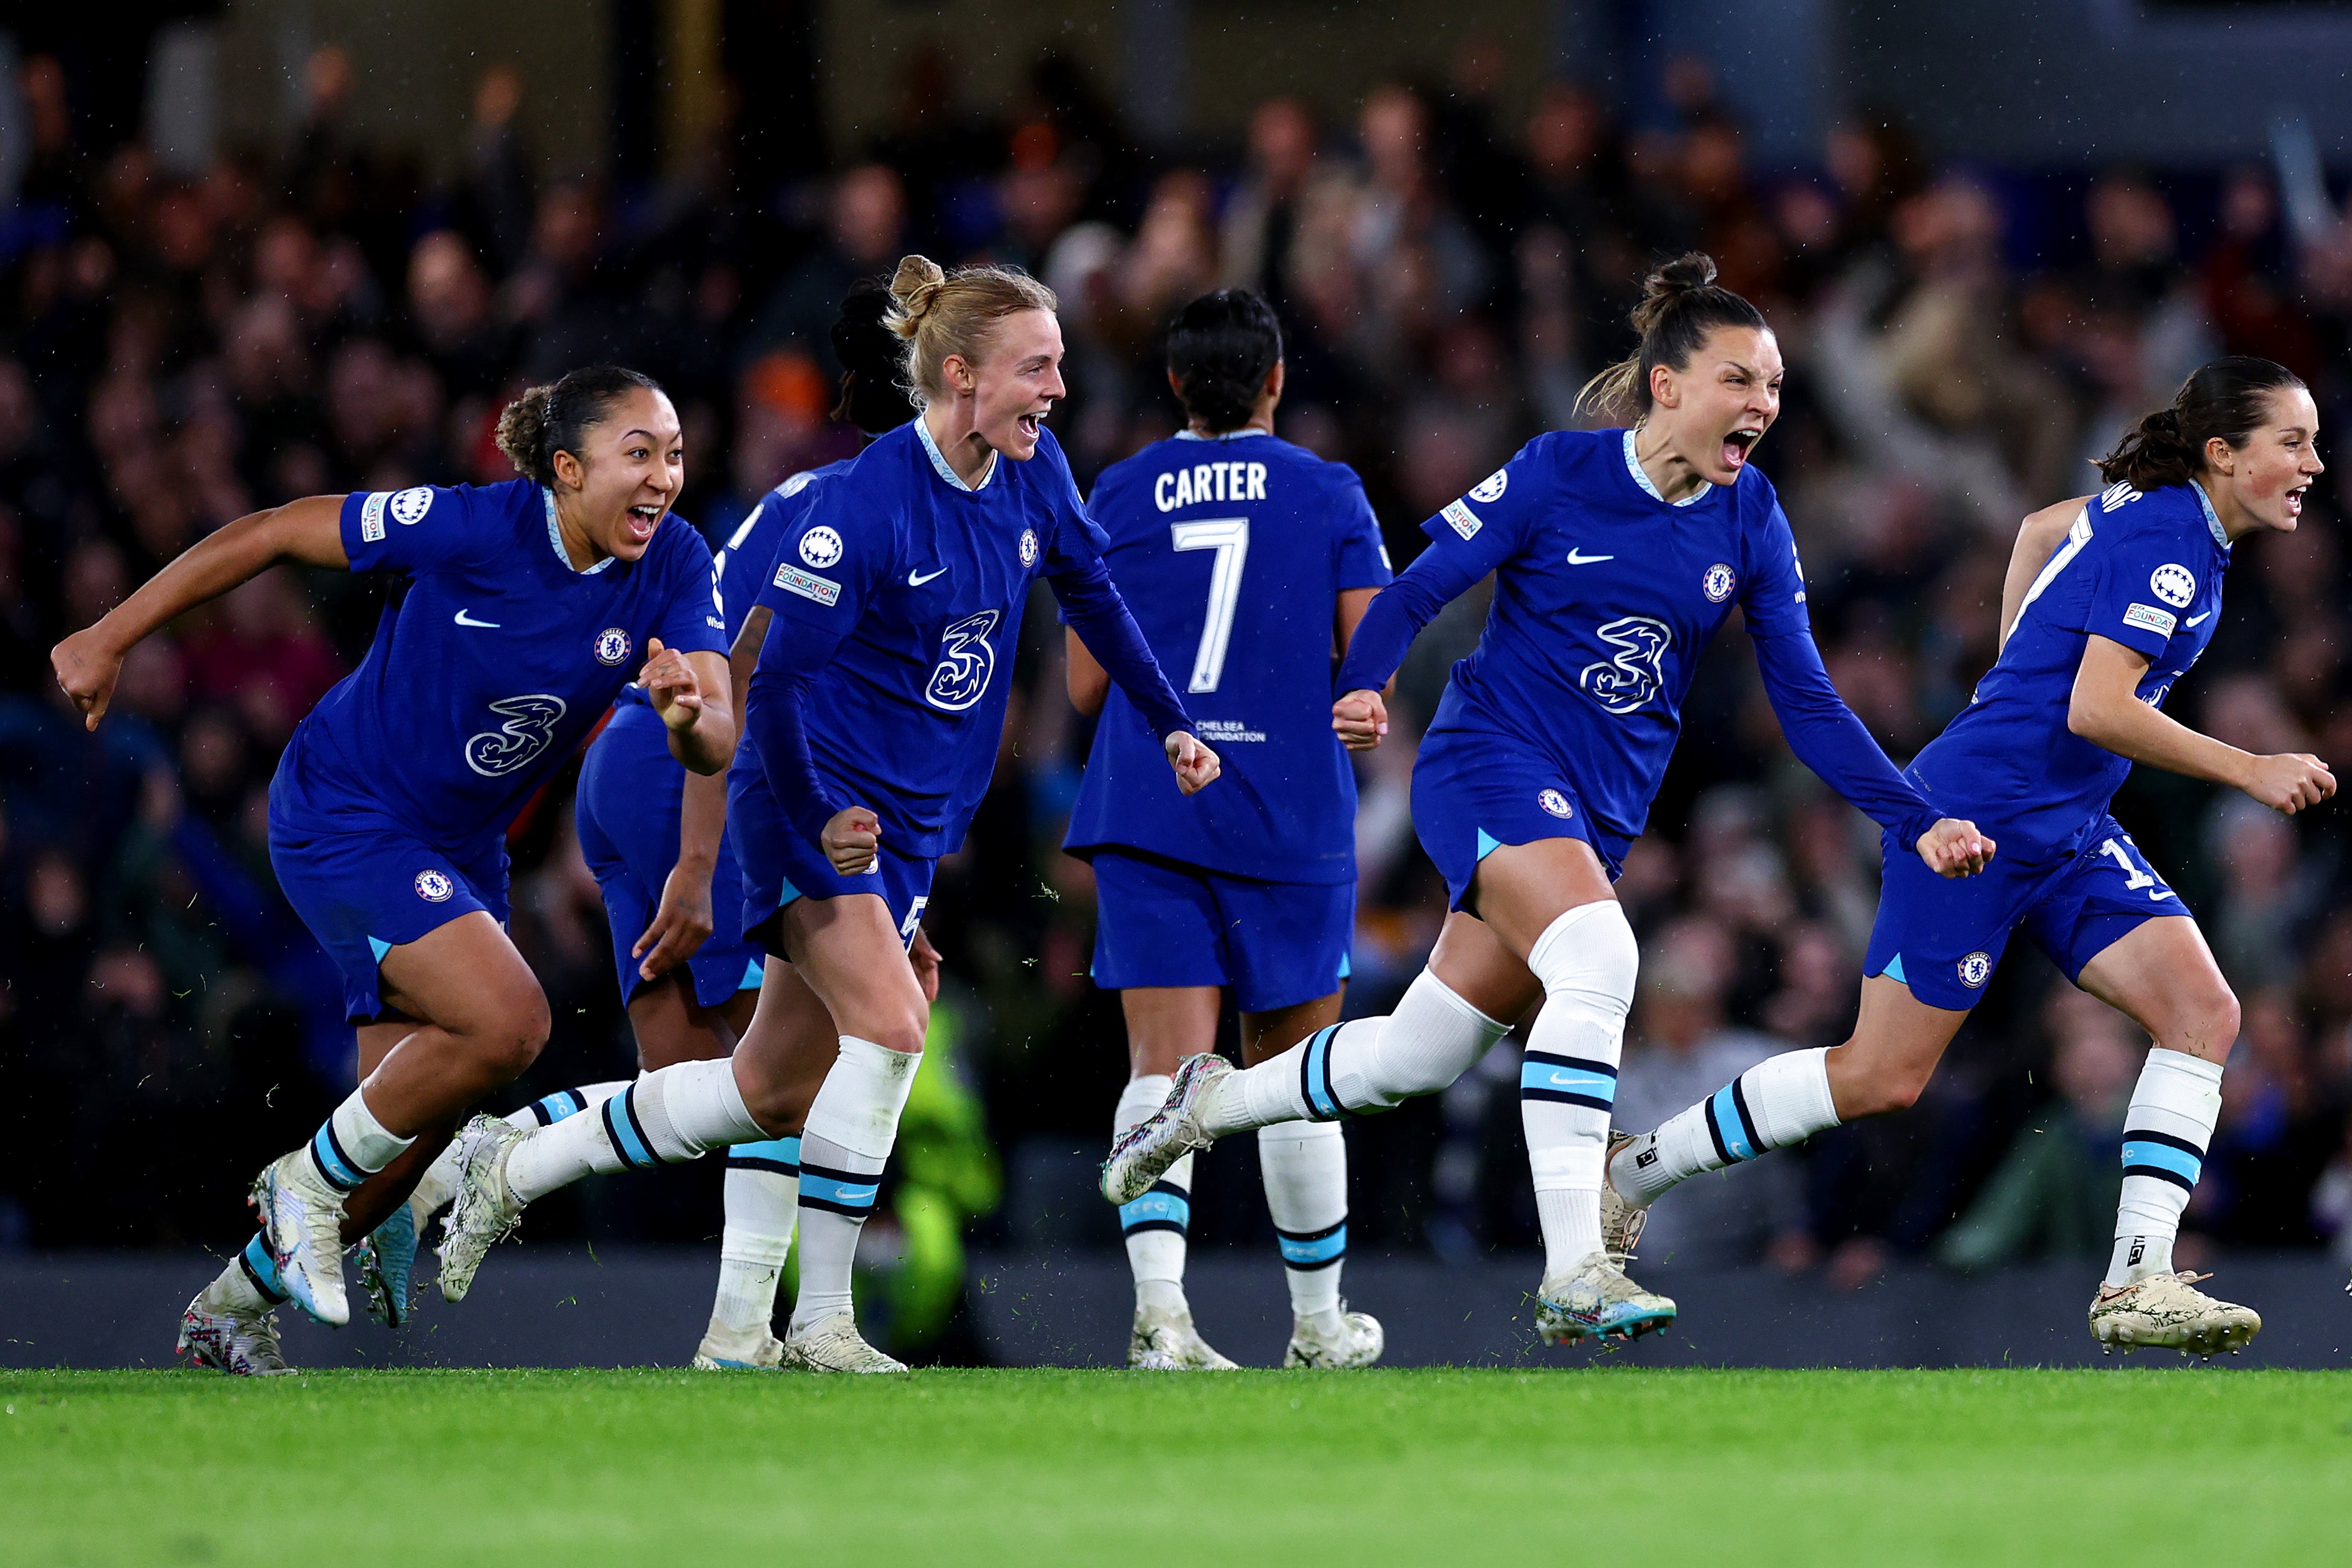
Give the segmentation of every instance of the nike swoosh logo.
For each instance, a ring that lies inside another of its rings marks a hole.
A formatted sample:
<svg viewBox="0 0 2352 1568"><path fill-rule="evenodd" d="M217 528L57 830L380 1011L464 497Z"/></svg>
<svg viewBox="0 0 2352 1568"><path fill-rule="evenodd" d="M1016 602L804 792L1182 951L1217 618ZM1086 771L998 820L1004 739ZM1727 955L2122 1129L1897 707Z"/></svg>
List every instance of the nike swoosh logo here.
<svg viewBox="0 0 2352 1568"><path fill-rule="evenodd" d="M1550 1076L1550 1082L1555 1086L1563 1086L1573 1085L1580 1080L1573 1075L1555 1070Z"/></svg>
<svg viewBox="0 0 2352 1568"><path fill-rule="evenodd" d="M942 567L927 574L910 573L907 581L909 586L920 586L946 573L948 568Z"/></svg>
<svg viewBox="0 0 2352 1568"><path fill-rule="evenodd" d="M1613 554L1584 554L1578 549L1572 547L1566 558L1569 564L1575 565L1590 564L1614 560Z"/></svg>
<svg viewBox="0 0 2352 1568"><path fill-rule="evenodd" d="M2210 610L2199 616L2190 617L2184 623L2187 626L2193 627L2200 624L2213 614L2213 610Z"/></svg>
<svg viewBox="0 0 2352 1568"><path fill-rule="evenodd" d="M470 617L467 612L461 608L455 616L455 624L465 626L489 629L499 629L500 624L489 622Z"/></svg>

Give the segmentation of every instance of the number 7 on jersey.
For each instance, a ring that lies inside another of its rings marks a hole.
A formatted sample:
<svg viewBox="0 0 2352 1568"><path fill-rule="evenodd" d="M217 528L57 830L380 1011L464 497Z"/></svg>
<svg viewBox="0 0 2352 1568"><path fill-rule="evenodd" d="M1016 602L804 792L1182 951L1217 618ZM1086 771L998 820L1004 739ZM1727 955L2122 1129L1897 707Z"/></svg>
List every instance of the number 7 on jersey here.
<svg viewBox="0 0 2352 1568"><path fill-rule="evenodd" d="M1250 526L1246 518L1183 521L1171 524L1171 545L1176 552L1215 550L1202 631L1188 688L1191 693L1213 692L1218 689L1240 595L1240 587L1248 549Z"/></svg>

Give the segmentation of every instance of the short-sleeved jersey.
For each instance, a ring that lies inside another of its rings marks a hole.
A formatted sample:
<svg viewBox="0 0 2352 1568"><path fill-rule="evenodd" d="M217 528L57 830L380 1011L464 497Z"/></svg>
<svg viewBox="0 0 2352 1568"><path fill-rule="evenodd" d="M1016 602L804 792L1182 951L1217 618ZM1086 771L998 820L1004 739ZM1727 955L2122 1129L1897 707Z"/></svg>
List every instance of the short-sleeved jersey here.
<svg viewBox="0 0 2352 1568"><path fill-rule="evenodd" d="M1111 541L1104 559L1159 663L1186 692L1198 735L1218 752L1223 768L1218 787L1183 797L1160 745L1122 689L1111 689L1093 743L1065 847L1082 856L1100 846L1125 846L1226 874L1301 883L1354 880L1355 777L1329 721L1335 601L1341 590L1384 587L1391 576L1374 516L1354 471L1261 431L1211 439L1180 435L1104 470L1087 506Z"/></svg>
<svg viewBox="0 0 2352 1568"><path fill-rule="evenodd" d="M1679 731L1679 710L1704 648L1738 604L1757 637L1811 636L1801 572L1790 526L1769 480L1750 466L1728 487L1709 486L1678 504L1664 501L1639 468L1630 430L1546 433L1423 526L1440 551L1470 577L1497 572L1494 605L1477 648L1456 665L1432 728L1485 731L1539 744L1573 781L1592 817L1626 841L1641 835Z"/></svg>
<svg viewBox="0 0 2352 1568"><path fill-rule="evenodd" d="M803 711L813 761L846 800L873 808L896 852L920 858L956 848L993 772L1026 600L1035 577L1097 564L1105 538L1087 515L1065 458L1049 431L1027 463L998 458L976 488L964 485L917 419L879 437L844 469L813 487L814 503L785 532L756 599L775 616L761 658L764 666L797 628L845 639L811 687Z"/></svg>
<svg viewBox="0 0 2352 1568"><path fill-rule="evenodd" d="M2151 661L2136 691L2140 700L2158 707L2209 645L2216 627L2231 546L2209 500L2194 484L2140 492L2120 483L2090 500L2030 587L1995 667L1979 682L1969 705L1916 757L1911 775L1940 811L1974 820L1994 837L2004 857L2033 861L2066 852L2102 818L2131 767L2130 760L2071 732L2067 723L2073 689L2089 636L2103 636L2147 656Z"/></svg>
<svg viewBox="0 0 2352 1568"><path fill-rule="evenodd" d="M461 842L508 825L528 796L572 754L645 658L650 638L686 652L722 650L723 628L712 599L710 552L690 523L665 517L639 562L608 558L584 573L572 568L557 532L552 495L526 479L484 487L429 488L349 495L340 515L342 540L352 571L393 576L392 596L362 665L332 689L299 727L281 763L272 804L296 827L343 830L376 818L436 845Z"/></svg>

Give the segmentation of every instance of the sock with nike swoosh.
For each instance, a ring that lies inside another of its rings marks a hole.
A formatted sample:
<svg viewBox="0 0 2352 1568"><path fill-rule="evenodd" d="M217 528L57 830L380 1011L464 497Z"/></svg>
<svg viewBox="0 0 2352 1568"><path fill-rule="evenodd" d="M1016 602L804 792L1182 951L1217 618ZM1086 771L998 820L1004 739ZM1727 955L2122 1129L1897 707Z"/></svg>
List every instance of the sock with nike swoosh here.
<svg viewBox="0 0 2352 1568"><path fill-rule="evenodd" d="M1531 945L1527 965L1545 987L1545 1003L1530 1031L1521 1079L1522 1117L1547 1258L1546 1278L1567 1274L1601 1247L1600 1192L1623 1034L1638 968L1637 942L1619 903L1607 900L1573 908L1558 917Z"/></svg>

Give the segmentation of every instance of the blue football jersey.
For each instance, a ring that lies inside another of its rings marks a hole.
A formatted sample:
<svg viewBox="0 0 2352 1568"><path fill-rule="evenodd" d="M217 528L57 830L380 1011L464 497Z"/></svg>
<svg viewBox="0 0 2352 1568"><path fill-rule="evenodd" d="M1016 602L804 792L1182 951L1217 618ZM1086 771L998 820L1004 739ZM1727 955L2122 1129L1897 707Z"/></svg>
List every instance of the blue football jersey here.
<svg viewBox="0 0 2352 1568"><path fill-rule="evenodd" d="M506 826L528 798L572 753L644 660L650 638L683 651L723 651L723 628L712 597L710 552L691 524L666 517L639 562L606 558L583 574L572 567L557 533L552 495L530 481L349 495L340 522L352 570L394 576L392 595L363 662L324 697L289 742L273 793L273 808L296 825L332 832L378 819L432 843L459 843Z"/></svg>
<svg viewBox="0 0 2352 1568"><path fill-rule="evenodd" d="M1384 587L1391 577L1375 518L1355 472L1263 432L1244 431L1211 440L1186 434L1157 443L1102 473L1087 508L1111 541L1104 559L1159 662L1185 692L1197 734L1219 752L1223 773L1216 787L1183 797L1160 745L1116 685L1106 700L1065 845L1074 853L1120 845L1232 875L1299 883L1354 880L1355 775L1331 727L1329 691L1336 596L1341 590Z"/></svg>
<svg viewBox="0 0 2352 1568"><path fill-rule="evenodd" d="M2089 502L2031 586L1995 667L1979 681L1970 703L1915 760L1911 775L1947 815L1970 816L1999 842L2000 855L2032 861L2064 852L2102 818L2131 761L2073 733L2066 725L2073 688L2089 636L2102 636L2147 656L2151 664L2137 688L2139 699L2159 708L2173 686L2201 655L2214 633L2230 553L2228 539L2201 489L2190 484L2143 493L2119 483Z"/></svg>
<svg viewBox="0 0 2352 1568"><path fill-rule="evenodd" d="M1497 572L1493 607L1477 648L1456 665L1432 728L1480 730L1534 742L1559 763L1602 828L1626 840L1640 836L1679 731L1679 710L1705 647L1738 604L1758 639L1811 638L1801 567L1790 526L1769 480L1750 466L1731 487L1707 487L1678 504L1664 502L1638 465L1632 431L1546 433L1528 444L1509 463L1423 525L1433 541L1429 569L1470 581Z"/></svg>
<svg viewBox="0 0 2352 1568"><path fill-rule="evenodd" d="M874 809L893 850L914 858L937 857L955 848L992 774L1026 602L1034 578L1098 564L1105 537L1086 514L1065 458L1049 431L1028 463L998 459L976 488L958 479L919 418L881 436L843 470L811 487L812 505L788 528L755 601L774 612L761 666L778 661L797 629L845 640L814 680L803 710L812 760L845 799Z"/></svg>

